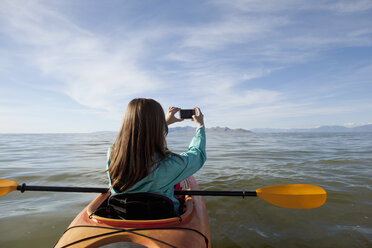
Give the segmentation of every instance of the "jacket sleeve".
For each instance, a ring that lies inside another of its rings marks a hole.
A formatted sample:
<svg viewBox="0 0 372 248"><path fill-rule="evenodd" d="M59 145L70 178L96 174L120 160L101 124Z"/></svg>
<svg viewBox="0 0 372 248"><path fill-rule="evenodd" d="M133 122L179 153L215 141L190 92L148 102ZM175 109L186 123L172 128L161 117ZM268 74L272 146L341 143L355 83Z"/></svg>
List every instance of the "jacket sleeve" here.
<svg viewBox="0 0 372 248"><path fill-rule="evenodd" d="M189 146L188 151L180 154L180 157L173 155L171 160L174 160L174 164L171 165L172 174L174 179L172 183L176 184L187 178L192 175L200 169L204 164L206 160L206 138L204 125L197 128L195 135L192 140Z"/></svg>

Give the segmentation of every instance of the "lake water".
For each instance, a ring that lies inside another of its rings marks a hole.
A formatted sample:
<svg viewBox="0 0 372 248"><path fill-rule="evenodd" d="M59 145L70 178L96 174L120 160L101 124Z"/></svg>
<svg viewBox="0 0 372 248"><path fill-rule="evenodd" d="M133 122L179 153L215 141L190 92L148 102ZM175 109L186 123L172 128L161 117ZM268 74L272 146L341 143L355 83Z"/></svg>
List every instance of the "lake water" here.
<svg viewBox="0 0 372 248"><path fill-rule="evenodd" d="M205 197L209 215L213 247L372 247L372 133L284 133L280 134L258 133L207 133L207 162L195 176L202 190L255 190L261 187L280 184L304 183L318 185L324 188L328 194L328 200L322 207L310 210L295 210L276 207L258 198ZM116 137L112 132L99 134L0 134L0 178L7 179L31 185L41 185L107 187L107 180L105 170L106 150ZM13 192L0 198L0 247L52 247L73 219L96 195L90 194L38 192ZM168 135L168 147L175 152L181 152L186 150L193 134L176 132Z"/></svg>

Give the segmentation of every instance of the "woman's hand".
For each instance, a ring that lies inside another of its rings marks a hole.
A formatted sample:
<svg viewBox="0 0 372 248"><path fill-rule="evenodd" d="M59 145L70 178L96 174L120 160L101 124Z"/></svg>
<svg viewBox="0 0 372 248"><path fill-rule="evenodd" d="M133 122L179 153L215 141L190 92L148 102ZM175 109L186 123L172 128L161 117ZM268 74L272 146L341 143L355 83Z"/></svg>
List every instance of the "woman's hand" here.
<svg viewBox="0 0 372 248"><path fill-rule="evenodd" d="M198 126L204 125L204 117L200 109L201 108L195 107L194 106L195 113L196 114L192 116L192 120L196 122Z"/></svg>
<svg viewBox="0 0 372 248"><path fill-rule="evenodd" d="M175 115L180 109L181 108L173 107L169 107L168 110L167 114L165 119L166 119L167 126L168 125L172 124L176 122L180 122L184 120L182 119L180 119L175 116Z"/></svg>

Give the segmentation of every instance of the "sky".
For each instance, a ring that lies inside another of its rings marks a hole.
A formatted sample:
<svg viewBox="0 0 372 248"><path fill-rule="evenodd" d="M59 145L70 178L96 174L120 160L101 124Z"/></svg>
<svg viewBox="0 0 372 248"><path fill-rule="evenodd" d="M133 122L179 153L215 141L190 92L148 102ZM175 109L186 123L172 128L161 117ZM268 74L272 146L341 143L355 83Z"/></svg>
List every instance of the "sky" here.
<svg viewBox="0 0 372 248"><path fill-rule="evenodd" d="M170 106L185 108L201 107L207 127L218 126L249 129L258 128L307 128L329 125L355 126L372 123L372 0L320 0L316 1L298 0L215 0L207 1L125 0L97 1L93 0L37 1L0 0L0 133L48 133L114 131L119 129L125 108L130 100L139 97L153 98L159 102L165 110ZM174 126L193 126L192 122L186 120Z"/></svg>

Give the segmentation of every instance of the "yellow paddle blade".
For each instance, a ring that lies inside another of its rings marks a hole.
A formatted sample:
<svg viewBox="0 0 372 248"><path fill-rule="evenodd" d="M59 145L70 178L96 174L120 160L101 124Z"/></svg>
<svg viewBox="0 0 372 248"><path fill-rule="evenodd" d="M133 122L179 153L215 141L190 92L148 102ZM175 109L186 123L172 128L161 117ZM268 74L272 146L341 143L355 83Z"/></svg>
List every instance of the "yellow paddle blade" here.
<svg viewBox="0 0 372 248"><path fill-rule="evenodd" d="M0 196L2 196L13 191L17 190L18 183L13 181L2 179L0 179Z"/></svg>
<svg viewBox="0 0 372 248"><path fill-rule="evenodd" d="M277 206L286 208L299 209L307 209L316 208L322 206L326 201L327 195L326 191L322 188L318 186L305 184L292 184L288 185L281 185L265 187L256 190L257 196L270 203Z"/></svg>

